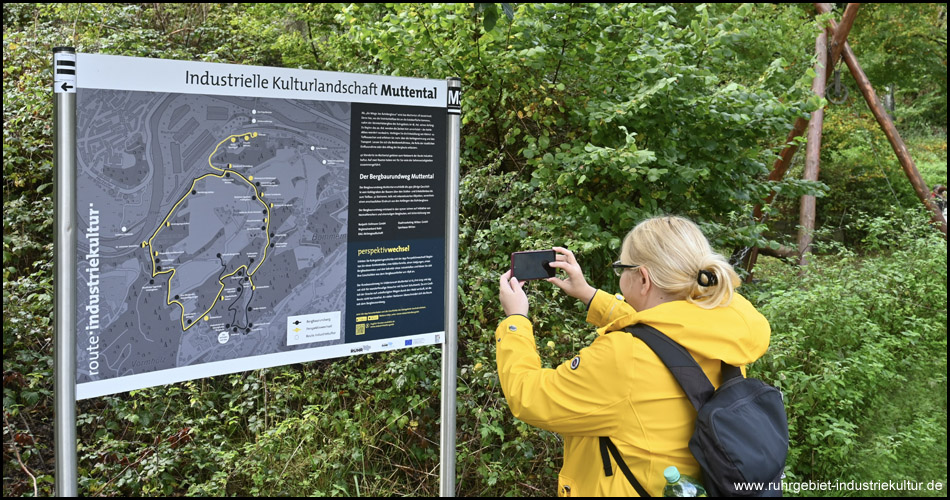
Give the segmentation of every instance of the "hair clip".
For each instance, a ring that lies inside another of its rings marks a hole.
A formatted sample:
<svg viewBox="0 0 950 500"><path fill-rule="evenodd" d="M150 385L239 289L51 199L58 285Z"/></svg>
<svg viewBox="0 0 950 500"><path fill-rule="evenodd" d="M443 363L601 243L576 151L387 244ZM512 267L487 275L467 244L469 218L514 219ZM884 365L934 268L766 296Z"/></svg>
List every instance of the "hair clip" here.
<svg viewBox="0 0 950 500"><path fill-rule="evenodd" d="M700 270L698 276L697 281L699 285L705 287L714 286L718 284L718 280L715 274L709 271L705 270ZM705 277L706 279L705 284L703 278Z"/></svg>

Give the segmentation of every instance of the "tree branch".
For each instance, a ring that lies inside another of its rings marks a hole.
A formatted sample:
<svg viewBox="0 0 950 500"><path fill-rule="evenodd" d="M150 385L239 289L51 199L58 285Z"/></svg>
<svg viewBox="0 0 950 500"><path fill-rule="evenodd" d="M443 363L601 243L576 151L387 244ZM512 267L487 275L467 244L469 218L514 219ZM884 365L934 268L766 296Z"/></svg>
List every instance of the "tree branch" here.
<svg viewBox="0 0 950 500"><path fill-rule="evenodd" d="M32 474L27 466L23 462L15 438L15 432L13 432L13 428L9 423L6 412L4 412L4 423L7 428L10 429L12 447L16 456L17 461L22 469L32 480L34 493L34 497L38 497L38 487L36 477Z"/></svg>

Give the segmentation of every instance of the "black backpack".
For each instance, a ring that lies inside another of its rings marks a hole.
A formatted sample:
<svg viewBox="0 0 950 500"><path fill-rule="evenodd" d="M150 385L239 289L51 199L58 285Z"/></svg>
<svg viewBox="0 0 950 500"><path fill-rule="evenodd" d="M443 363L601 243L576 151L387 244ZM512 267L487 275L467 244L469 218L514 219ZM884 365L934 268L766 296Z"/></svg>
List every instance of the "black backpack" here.
<svg viewBox="0 0 950 500"><path fill-rule="evenodd" d="M672 373L697 411L695 430L689 442L690 450L702 469L704 486L709 496L782 496L781 483L788 450L788 424L781 393L775 388L759 380L743 377L739 368L722 362L724 381L716 390L690 354L681 346L659 331L647 325L637 324L624 330L642 340L654 351ZM620 469L641 496L649 496L627 467L615 446L608 437L600 437L600 445L605 474L612 475L608 453L612 454Z"/></svg>

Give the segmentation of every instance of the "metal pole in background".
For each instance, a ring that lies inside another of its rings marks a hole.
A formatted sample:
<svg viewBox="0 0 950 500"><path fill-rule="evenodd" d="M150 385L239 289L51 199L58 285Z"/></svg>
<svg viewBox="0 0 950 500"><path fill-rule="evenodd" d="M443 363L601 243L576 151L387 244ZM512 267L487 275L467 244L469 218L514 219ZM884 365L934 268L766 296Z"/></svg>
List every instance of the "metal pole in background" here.
<svg viewBox="0 0 950 500"><path fill-rule="evenodd" d="M75 412L76 392L75 388L76 358L75 326L76 320L76 244L77 237L76 182L76 49L69 47L53 48L54 62L54 165L55 171L54 222L54 290L55 298L54 315L55 341L54 346L55 364L54 371L55 403L54 407L56 480L56 495L62 497L77 497L77 438Z"/></svg>
<svg viewBox="0 0 950 500"><path fill-rule="evenodd" d="M457 321L458 309L457 305L458 283L458 230L459 206L461 83L460 78L447 78L448 96L448 156L446 232L445 310L445 339L443 344L442 367L441 418L440 449L441 453L440 470L440 497L455 497L456 458L456 406L458 325Z"/></svg>

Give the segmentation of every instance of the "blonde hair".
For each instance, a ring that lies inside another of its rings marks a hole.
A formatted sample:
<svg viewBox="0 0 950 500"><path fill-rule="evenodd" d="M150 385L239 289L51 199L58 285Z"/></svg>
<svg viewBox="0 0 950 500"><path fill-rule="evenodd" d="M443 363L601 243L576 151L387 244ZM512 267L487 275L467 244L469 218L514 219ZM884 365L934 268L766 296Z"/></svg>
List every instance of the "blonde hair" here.
<svg viewBox="0 0 950 500"><path fill-rule="evenodd" d="M706 238L695 224L689 220L679 216L663 216L645 220L632 229L624 239L621 255L627 264L646 266L653 284L677 300L685 300L706 309L728 305L741 281L736 273L723 256L713 251Z"/></svg>

